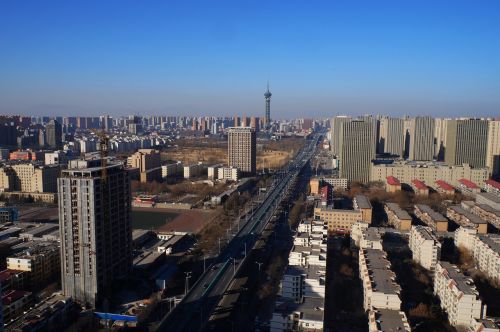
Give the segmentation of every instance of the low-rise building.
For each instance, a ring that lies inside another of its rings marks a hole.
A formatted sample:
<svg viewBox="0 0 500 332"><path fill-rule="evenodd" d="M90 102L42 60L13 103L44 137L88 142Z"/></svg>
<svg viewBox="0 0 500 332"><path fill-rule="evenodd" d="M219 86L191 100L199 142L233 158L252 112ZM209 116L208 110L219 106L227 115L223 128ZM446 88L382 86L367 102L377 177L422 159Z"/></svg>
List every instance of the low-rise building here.
<svg viewBox="0 0 500 332"><path fill-rule="evenodd" d="M447 208L446 216L455 222L459 225L463 227L473 228L477 230L481 234L486 234L488 227L488 223L477 215L467 211L459 205L452 205Z"/></svg>
<svg viewBox="0 0 500 332"><path fill-rule="evenodd" d="M400 310L401 306L401 300L399 295L401 291L400 287L395 281L396 277L394 273L390 268L390 264L383 250L375 249L359 249L359 274L363 287L364 307L365 311L376 309L381 309Z"/></svg>
<svg viewBox="0 0 500 332"><path fill-rule="evenodd" d="M428 226L432 228L434 231L441 232L446 232L448 229L448 220L441 214L435 211L427 205L423 204L416 204L414 207L414 212L417 217Z"/></svg>
<svg viewBox="0 0 500 332"><path fill-rule="evenodd" d="M354 197L353 202L354 209L357 210L361 211L362 215L362 220L371 223L372 217L372 206L368 198L364 195L359 194Z"/></svg>
<svg viewBox="0 0 500 332"><path fill-rule="evenodd" d="M453 186L446 182L442 180L438 180L435 182L436 186L434 187L437 192L444 195L452 195L455 193L455 189Z"/></svg>
<svg viewBox="0 0 500 332"><path fill-rule="evenodd" d="M386 203L384 209L387 215L389 224L393 226L397 229L402 231L406 231L410 230L412 223L412 219L408 212L400 208L400 206L396 203Z"/></svg>
<svg viewBox="0 0 500 332"><path fill-rule="evenodd" d="M291 300L283 299L276 302L275 308L270 321L270 332L276 332L301 331L306 331L310 332L317 331L323 331L324 311L324 299L316 298L305 298L302 303L297 303Z"/></svg>
<svg viewBox="0 0 500 332"><path fill-rule="evenodd" d="M463 178L458 180L458 185L457 187L462 193L474 196L479 193L481 192L481 190L479 186L474 182L470 180Z"/></svg>
<svg viewBox="0 0 500 332"><path fill-rule="evenodd" d="M52 242L36 242L29 249L7 258L7 269L24 271L28 272L28 276L30 281L30 285L29 289L33 290L37 290L41 289L58 278L60 274L60 253L58 245Z"/></svg>
<svg viewBox="0 0 500 332"><path fill-rule="evenodd" d="M411 329L405 313L404 311L394 310L381 309L379 310L370 310L368 315L369 325L369 332L387 332L392 331L411 332Z"/></svg>
<svg viewBox="0 0 500 332"><path fill-rule="evenodd" d="M164 165L161 166L162 173L162 177L164 178L175 177L183 175L183 166L181 162L175 162L177 163L172 163Z"/></svg>
<svg viewBox="0 0 500 332"><path fill-rule="evenodd" d="M429 189L425 183L417 179L413 179L410 184L415 194L419 196L426 196L426 198L429 194Z"/></svg>
<svg viewBox="0 0 500 332"><path fill-rule="evenodd" d="M411 227L409 242L409 246L412 253L412 258L423 267L433 273L435 271L436 265L440 258L441 252L441 244L434 235L431 228L425 226L415 225Z"/></svg>
<svg viewBox="0 0 500 332"><path fill-rule="evenodd" d="M314 210L314 215L315 219L324 221L327 225L328 231L333 232L349 232L353 224L359 221L363 221L363 213L359 210L336 209L331 206L327 206L325 207L316 207ZM365 222L372 222L370 220Z"/></svg>
<svg viewBox="0 0 500 332"><path fill-rule="evenodd" d="M492 179L489 179L484 182L484 186L483 187L486 192L495 194L500 195L500 182L498 182Z"/></svg>
<svg viewBox="0 0 500 332"><path fill-rule="evenodd" d="M185 179L189 179L194 177L201 176L206 171L206 167L201 163L197 163L197 164L188 165L183 167L183 175Z"/></svg>
<svg viewBox="0 0 500 332"><path fill-rule="evenodd" d="M334 188L334 190L340 189L347 190L348 186L348 182L347 178L340 178L328 177L324 177L322 178L323 182L324 182L328 184Z"/></svg>
<svg viewBox="0 0 500 332"><path fill-rule="evenodd" d="M484 309L477 290L472 279L462 274L456 266L448 262L440 261L436 266L436 271L434 279L434 294L438 296L440 300L441 308L447 312L449 321L452 326L468 328L475 322L475 319L482 319L484 316Z"/></svg>
<svg viewBox="0 0 500 332"><path fill-rule="evenodd" d="M474 204L473 201L470 207L470 211L475 214L477 215L484 220L485 220L494 226L495 228L500 229L500 210L497 210L486 204Z"/></svg>
<svg viewBox="0 0 500 332"><path fill-rule="evenodd" d="M238 181L240 177L240 173L238 169L234 167L219 167L218 170L217 179L221 180Z"/></svg>
<svg viewBox="0 0 500 332"><path fill-rule="evenodd" d="M351 227L350 238L351 236L351 245L359 248L360 246L362 235L365 230L368 229L369 225L367 222L359 221L354 223Z"/></svg>
<svg viewBox="0 0 500 332"><path fill-rule="evenodd" d="M11 290L2 294L2 313L4 324L7 324L11 319L15 319L25 311L30 305L33 301L32 297L32 293L24 291L18 290Z"/></svg>
<svg viewBox="0 0 500 332"><path fill-rule="evenodd" d="M388 176L386 179L385 186L387 192L391 192L392 193L396 192L401 191L401 183L396 177L392 176Z"/></svg>
<svg viewBox="0 0 500 332"><path fill-rule="evenodd" d="M381 250L383 249L382 240L382 234L379 228L374 227L370 227L361 232L361 237L359 243L359 248L362 249L377 249Z"/></svg>
<svg viewBox="0 0 500 332"><path fill-rule="evenodd" d="M478 194L477 194L475 199L477 204L485 204L491 207L496 210L500 210L500 195L499 195L492 193L480 193Z"/></svg>
<svg viewBox="0 0 500 332"><path fill-rule="evenodd" d="M475 319L473 323L470 327L468 331L469 332L500 332L500 319L496 318L484 318L482 319Z"/></svg>

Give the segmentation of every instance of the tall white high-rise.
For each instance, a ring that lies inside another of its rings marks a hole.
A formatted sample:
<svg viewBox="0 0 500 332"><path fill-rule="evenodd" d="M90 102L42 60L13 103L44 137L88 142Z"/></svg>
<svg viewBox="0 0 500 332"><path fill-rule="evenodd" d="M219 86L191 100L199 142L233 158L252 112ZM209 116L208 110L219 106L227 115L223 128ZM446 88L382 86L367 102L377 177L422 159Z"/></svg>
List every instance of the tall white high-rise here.
<svg viewBox="0 0 500 332"><path fill-rule="evenodd" d="M446 137L447 146L445 150L445 161L449 166L458 165L466 163L473 167L478 168L486 166L486 155L488 132L488 123L486 120L472 119L460 119L458 120L449 120L447 127L447 139Z"/></svg>
<svg viewBox="0 0 500 332"><path fill-rule="evenodd" d="M400 118L394 118L386 117L380 120L380 125L379 152L384 153L388 153L394 155L398 155L403 158L404 152L404 120Z"/></svg>

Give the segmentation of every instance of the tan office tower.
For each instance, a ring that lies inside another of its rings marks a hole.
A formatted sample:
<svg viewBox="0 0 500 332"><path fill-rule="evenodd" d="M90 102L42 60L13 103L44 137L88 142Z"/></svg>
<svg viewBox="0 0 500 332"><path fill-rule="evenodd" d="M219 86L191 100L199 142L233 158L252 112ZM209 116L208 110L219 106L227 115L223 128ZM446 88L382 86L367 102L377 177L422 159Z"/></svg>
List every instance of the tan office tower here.
<svg viewBox="0 0 500 332"><path fill-rule="evenodd" d="M382 119L381 118L380 123L379 152L384 153L388 153L394 155L398 155L403 158L404 148L404 120L399 118L390 118L386 117Z"/></svg>
<svg viewBox="0 0 500 332"><path fill-rule="evenodd" d="M96 160L70 160L69 168L63 171L58 183L59 218L61 245L61 271L62 289L64 294L73 298L76 302L89 308L103 308L103 301L112 295L113 284L119 277L124 277L130 272L132 264L132 237L130 213L131 206L130 183L128 172L124 168L121 162L108 161L104 172L100 158Z"/></svg>
<svg viewBox="0 0 500 332"><path fill-rule="evenodd" d="M351 118L346 116L336 116L331 119L331 142L330 144L332 153L338 156L340 153L340 137L339 139L340 133L340 128L342 123L346 122L351 121Z"/></svg>
<svg viewBox="0 0 500 332"><path fill-rule="evenodd" d="M231 127L228 132L228 162L229 166L238 168L243 174L254 175L256 171L256 133L254 129L249 127Z"/></svg>
<svg viewBox="0 0 500 332"><path fill-rule="evenodd" d="M486 154L488 130L488 121L476 119L462 119L449 121L447 128L447 146L445 152L445 163L450 166L459 165L466 163L475 168L484 167L486 166Z"/></svg>
<svg viewBox="0 0 500 332"><path fill-rule="evenodd" d="M375 156L375 148L376 144L373 132L374 128L373 123L362 121L350 121L341 123L339 137L340 152L339 156L340 162L339 168L340 178L346 178L350 182L357 181L367 183L370 178L370 173L371 163Z"/></svg>
<svg viewBox="0 0 500 332"><path fill-rule="evenodd" d="M500 180L500 119L489 120L488 133L487 152L486 161L487 167L489 167L491 177Z"/></svg>
<svg viewBox="0 0 500 332"><path fill-rule="evenodd" d="M433 160L434 152L434 130L435 124L433 118L428 116L423 117L416 117L411 120L410 128L409 157L410 160L424 161L428 161Z"/></svg>

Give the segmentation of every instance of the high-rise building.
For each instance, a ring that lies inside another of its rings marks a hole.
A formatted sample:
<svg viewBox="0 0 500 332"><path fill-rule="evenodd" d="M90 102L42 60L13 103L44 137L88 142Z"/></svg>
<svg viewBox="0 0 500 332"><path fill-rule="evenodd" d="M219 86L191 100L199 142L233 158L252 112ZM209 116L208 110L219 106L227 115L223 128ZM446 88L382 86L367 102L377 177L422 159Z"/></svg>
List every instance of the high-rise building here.
<svg viewBox="0 0 500 332"><path fill-rule="evenodd" d="M61 124L57 121L53 119L49 121L49 122L46 126L45 134L46 138L46 145L52 149L57 149L61 148L62 144L62 128Z"/></svg>
<svg viewBox="0 0 500 332"><path fill-rule="evenodd" d="M251 117L250 122L250 127L254 129L257 133L260 129L259 124L260 124L260 120L259 117Z"/></svg>
<svg viewBox="0 0 500 332"><path fill-rule="evenodd" d="M486 155L488 132L488 121L476 119L462 119L458 120L449 120L447 127L447 139L446 137L447 146L445 152L445 161L449 166L460 165L466 163L473 167L478 168L486 166Z"/></svg>
<svg viewBox="0 0 500 332"><path fill-rule="evenodd" d="M351 121L343 122L340 127L339 138L339 147L340 151L339 156L339 177L346 178L350 182L356 181L363 182L368 182L370 179L370 169L372 160L375 158L375 137L373 133L374 127L372 122L357 121Z"/></svg>
<svg viewBox="0 0 500 332"><path fill-rule="evenodd" d="M331 119L331 145L330 143L332 153L338 156L340 153L340 128L342 123L346 122L351 121L351 118L346 116L337 116Z"/></svg>
<svg viewBox="0 0 500 332"><path fill-rule="evenodd" d="M388 153L393 155L397 155L403 158L404 150L404 120L399 118L391 118L387 117L380 120L379 150L379 152L384 153Z"/></svg>
<svg viewBox="0 0 500 332"><path fill-rule="evenodd" d="M269 90L269 83L267 83L267 90L264 94L265 100L265 125L267 129L270 126L271 122L270 109L270 105L272 93Z"/></svg>
<svg viewBox="0 0 500 332"><path fill-rule="evenodd" d="M70 160L69 168L63 171L58 181L59 223L60 224L62 289L65 295L71 297L77 302L88 307L99 308L110 295L113 283L119 278L126 276L132 266L132 238L130 212L131 207L130 184L129 175L121 162L106 160L105 166L102 159L93 160Z"/></svg>
<svg viewBox="0 0 500 332"><path fill-rule="evenodd" d="M127 158L127 165L130 167L139 169L140 177L140 182L150 182L155 180L160 181L162 177L161 166L161 158L160 154L158 150L150 149L139 149L138 151Z"/></svg>
<svg viewBox="0 0 500 332"><path fill-rule="evenodd" d="M245 174L255 174L256 170L256 134L254 129L249 127L233 127L229 128L228 137L228 163L230 167L235 167Z"/></svg>
<svg viewBox="0 0 500 332"><path fill-rule="evenodd" d="M487 145L486 164L489 168L491 177L500 180L500 119L489 120Z"/></svg>
<svg viewBox="0 0 500 332"><path fill-rule="evenodd" d="M439 161L443 161L446 147L447 128L448 122L452 119L436 118L435 119L434 144L434 155L435 159Z"/></svg>
<svg viewBox="0 0 500 332"><path fill-rule="evenodd" d="M416 117L411 120L410 128L409 157L410 160L424 161L428 161L433 160L434 152L434 128L435 126L433 117L425 116L423 117Z"/></svg>

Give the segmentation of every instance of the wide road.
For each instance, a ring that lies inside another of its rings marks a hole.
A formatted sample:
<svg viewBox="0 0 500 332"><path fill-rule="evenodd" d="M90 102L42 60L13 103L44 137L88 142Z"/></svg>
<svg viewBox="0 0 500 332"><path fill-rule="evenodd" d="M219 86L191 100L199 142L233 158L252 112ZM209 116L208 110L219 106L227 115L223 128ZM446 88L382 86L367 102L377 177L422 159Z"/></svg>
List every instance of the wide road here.
<svg viewBox="0 0 500 332"><path fill-rule="evenodd" d="M227 246L220 254L213 265L206 271L190 289L181 301L160 323L157 331L198 331L202 329L214 308L230 284L238 270L246 261L246 254L254 245L260 234L274 214L282 199L289 191L292 184L300 171L313 155L320 135L315 135L312 140L308 140L306 145L299 151L295 157L278 175L262 203L250 213L248 220L234 236Z"/></svg>

